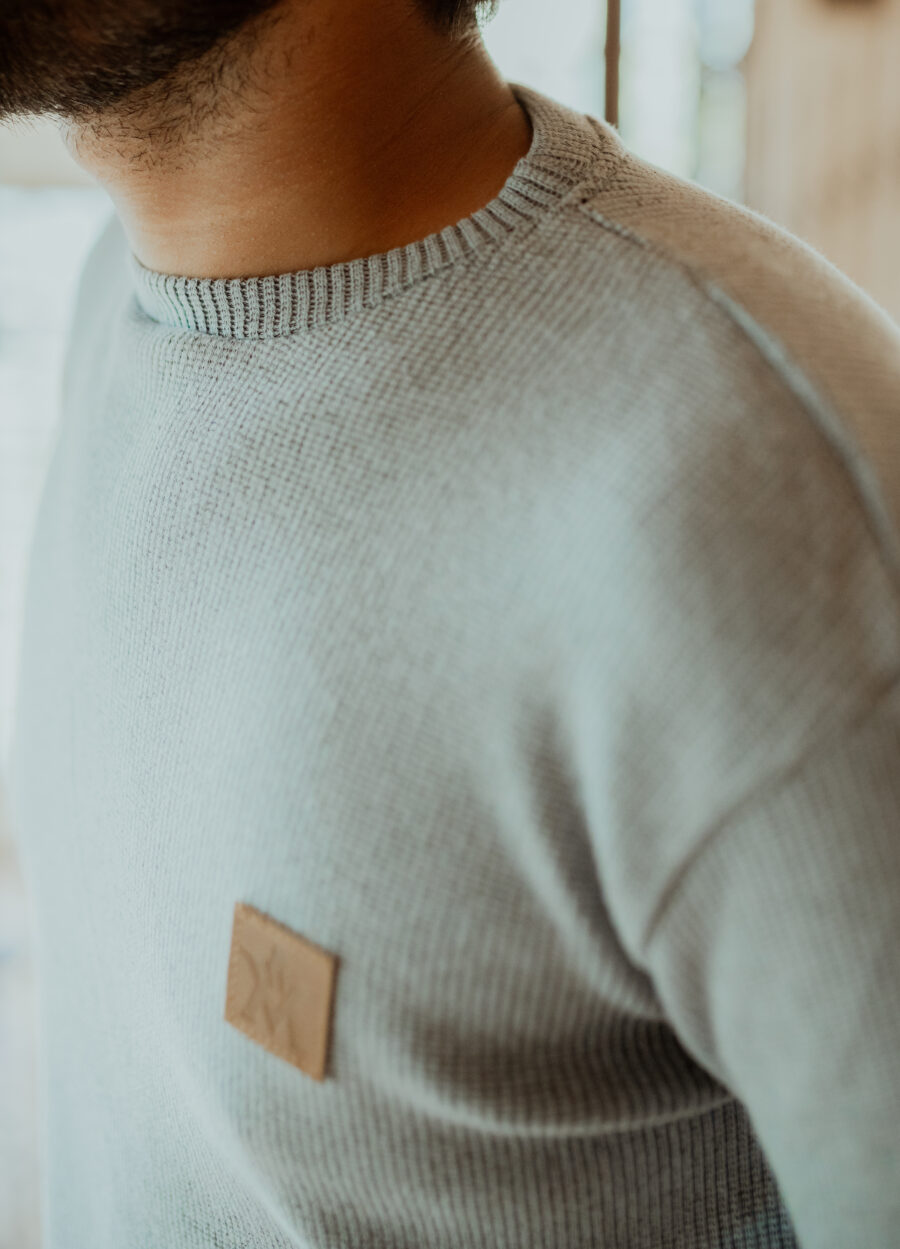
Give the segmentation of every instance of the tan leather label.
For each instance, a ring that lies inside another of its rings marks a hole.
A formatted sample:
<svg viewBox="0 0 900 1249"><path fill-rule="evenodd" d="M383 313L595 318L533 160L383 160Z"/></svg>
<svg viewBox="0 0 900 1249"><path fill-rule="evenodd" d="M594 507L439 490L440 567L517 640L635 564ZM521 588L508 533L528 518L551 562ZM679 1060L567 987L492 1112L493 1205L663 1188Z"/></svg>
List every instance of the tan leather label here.
<svg viewBox="0 0 900 1249"><path fill-rule="evenodd" d="M316 1080L324 1080L327 1066L337 962L337 956L243 902L235 904L224 1019L273 1054L280 1057Z"/></svg>

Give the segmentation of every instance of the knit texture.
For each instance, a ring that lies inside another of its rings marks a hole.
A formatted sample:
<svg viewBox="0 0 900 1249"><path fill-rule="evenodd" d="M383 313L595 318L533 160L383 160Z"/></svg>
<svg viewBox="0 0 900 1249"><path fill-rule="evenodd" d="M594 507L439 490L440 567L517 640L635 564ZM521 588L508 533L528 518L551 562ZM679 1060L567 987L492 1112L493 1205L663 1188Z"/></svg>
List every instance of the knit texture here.
<svg viewBox="0 0 900 1249"><path fill-rule="evenodd" d="M889 1249L900 1240L900 334L873 302L809 248L756 215L638 160L610 127L523 85L511 84L533 127L532 145L494 202L423 242L309 272L226 281L169 277L142 268L113 219L86 267L65 371L63 413L34 529L8 773L12 814L32 899L38 975L45 1249ZM233 912L241 901L339 958L327 1075L318 1081L223 1019Z"/></svg>

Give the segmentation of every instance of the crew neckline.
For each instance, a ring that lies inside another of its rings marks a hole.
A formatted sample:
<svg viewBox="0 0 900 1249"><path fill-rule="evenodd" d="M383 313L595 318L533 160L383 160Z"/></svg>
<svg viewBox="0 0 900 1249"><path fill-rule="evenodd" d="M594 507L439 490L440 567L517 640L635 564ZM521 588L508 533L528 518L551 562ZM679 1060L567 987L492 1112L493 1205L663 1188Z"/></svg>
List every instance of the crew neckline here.
<svg viewBox="0 0 900 1249"><path fill-rule="evenodd" d="M170 327L219 337L270 338L302 334L347 317L417 284L477 253L486 254L534 223L583 181L588 170L609 150L614 132L604 123L521 83L508 84L529 118L533 135L528 152L519 159L497 196L470 215L422 239L383 252L295 272L243 278L195 278L165 274L148 269L130 252L129 263L137 302L147 317Z"/></svg>

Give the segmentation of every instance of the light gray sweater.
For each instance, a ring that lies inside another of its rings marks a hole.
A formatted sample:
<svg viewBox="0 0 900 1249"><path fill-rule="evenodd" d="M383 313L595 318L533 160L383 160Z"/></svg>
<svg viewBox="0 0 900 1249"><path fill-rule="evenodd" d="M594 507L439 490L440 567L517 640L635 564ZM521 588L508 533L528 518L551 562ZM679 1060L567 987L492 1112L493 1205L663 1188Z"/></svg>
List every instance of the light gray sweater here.
<svg viewBox="0 0 900 1249"><path fill-rule="evenodd" d="M13 816L34 906L39 1005L45 1244L53 1249L891 1249L900 1232L900 333L867 297L809 248L761 218L636 159L608 126L514 83L533 125L533 145L493 202L426 241L318 270L231 282L167 277L140 268L114 220L89 259L70 345L62 416L33 539L9 772Z"/></svg>

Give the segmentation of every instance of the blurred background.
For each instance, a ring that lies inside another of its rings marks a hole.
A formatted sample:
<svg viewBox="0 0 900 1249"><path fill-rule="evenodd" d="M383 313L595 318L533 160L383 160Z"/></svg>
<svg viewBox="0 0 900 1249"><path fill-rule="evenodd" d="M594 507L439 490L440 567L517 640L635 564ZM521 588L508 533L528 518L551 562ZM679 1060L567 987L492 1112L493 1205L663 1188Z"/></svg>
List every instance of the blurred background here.
<svg viewBox="0 0 900 1249"><path fill-rule="evenodd" d="M900 0L621 0L618 10L619 42L607 48L607 0L501 0L497 15L483 26L486 45L503 74L597 117L614 116L626 145L652 163L766 214L819 249L900 320L900 77L894 68L900 49ZM70 161L52 123L0 127L0 779L8 751L24 573L35 510L58 418L59 374L76 279L87 249L112 208ZM4 824L0 785L0 1249L39 1249L34 1055L36 1038L29 910L8 825ZM618 81L606 75L607 64L619 66Z"/></svg>

